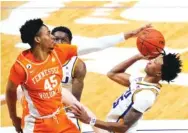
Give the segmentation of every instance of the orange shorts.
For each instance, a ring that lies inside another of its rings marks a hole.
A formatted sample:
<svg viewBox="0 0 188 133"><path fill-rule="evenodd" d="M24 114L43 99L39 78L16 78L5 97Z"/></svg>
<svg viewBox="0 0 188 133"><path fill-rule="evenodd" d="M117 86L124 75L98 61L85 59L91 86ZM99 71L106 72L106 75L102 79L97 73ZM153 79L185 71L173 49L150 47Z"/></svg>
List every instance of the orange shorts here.
<svg viewBox="0 0 188 133"><path fill-rule="evenodd" d="M41 119L37 119L30 115L26 115L24 118L23 132L26 133L80 133L80 132L77 127L73 124L71 120L70 121L65 113L59 113L61 114L57 114L55 118L49 118Z"/></svg>

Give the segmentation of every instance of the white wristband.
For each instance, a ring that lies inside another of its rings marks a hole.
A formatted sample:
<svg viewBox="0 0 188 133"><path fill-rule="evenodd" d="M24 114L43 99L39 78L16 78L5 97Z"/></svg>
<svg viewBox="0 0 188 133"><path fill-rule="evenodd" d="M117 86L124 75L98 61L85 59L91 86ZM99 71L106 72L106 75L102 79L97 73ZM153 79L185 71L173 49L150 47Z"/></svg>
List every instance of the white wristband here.
<svg viewBox="0 0 188 133"><path fill-rule="evenodd" d="M90 122L88 123L92 126L94 126L96 122L96 118L91 118Z"/></svg>

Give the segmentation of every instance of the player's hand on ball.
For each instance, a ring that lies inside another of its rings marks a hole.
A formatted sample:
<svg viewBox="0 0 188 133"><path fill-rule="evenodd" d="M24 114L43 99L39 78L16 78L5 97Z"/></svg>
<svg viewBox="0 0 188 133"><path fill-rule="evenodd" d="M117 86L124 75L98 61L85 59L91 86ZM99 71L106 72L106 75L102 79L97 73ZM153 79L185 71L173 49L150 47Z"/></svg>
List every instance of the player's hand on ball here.
<svg viewBox="0 0 188 133"><path fill-rule="evenodd" d="M149 60L155 58L151 55L149 55L145 56L140 53L136 55L139 60L142 59ZM154 52L151 54L158 54L158 52Z"/></svg>
<svg viewBox="0 0 188 133"><path fill-rule="evenodd" d="M137 37L141 32L145 30L145 29L152 28L152 25L151 24L147 24L143 26L135 30L134 30L132 34L133 34L133 37Z"/></svg>
<svg viewBox="0 0 188 133"><path fill-rule="evenodd" d="M152 25L151 24L147 24L137 29L130 32L124 34L124 38L126 39L134 37L138 37L140 33L146 29L151 28L152 28Z"/></svg>

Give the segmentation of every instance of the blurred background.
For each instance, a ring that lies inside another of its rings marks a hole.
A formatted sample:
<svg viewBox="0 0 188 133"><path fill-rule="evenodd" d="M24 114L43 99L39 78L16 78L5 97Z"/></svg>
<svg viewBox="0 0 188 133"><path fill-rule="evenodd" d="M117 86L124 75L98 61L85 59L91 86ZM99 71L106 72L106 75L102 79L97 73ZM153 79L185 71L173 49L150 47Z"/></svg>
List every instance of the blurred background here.
<svg viewBox="0 0 188 133"><path fill-rule="evenodd" d="M162 32L166 40L166 45L165 49L168 51L179 52L183 61L183 71L175 81L170 84L164 83L158 99L155 105L144 116L144 120L140 128L150 128L145 125L151 124L152 128L159 128L161 124L163 129L167 128L182 129L178 131L183 131L188 132L185 128L188 123L188 101L188 34L188 0L143 0L101 1L73 1L69 0L61 1L56 0L46 1L42 0L40 1L1 1L1 19L0 23L1 41L1 95L2 97L5 93L6 84L10 69L16 58L20 52L27 48L27 44L22 44L20 39L19 30L20 26L27 20L33 18L42 18L45 24L51 29L56 26L66 26L70 28L73 34L73 43L79 46L88 44L93 45L98 37L111 35L132 30L151 22L154 28ZM85 85L82 96L81 102L91 109L97 116L99 118L104 120L111 107L114 100L124 92L127 88L121 86L109 80L105 74L115 65L131 56L137 52L136 43L136 39L131 39L113 47L97 52L81 56L80 56L86 63L88 72L85 79ZM11 120L9 119L8 110L6 105L1 105L1 128L12 126ZM141 61L135 64L129 71L131 73L138 74L144 74L143 69L146 63ZM20 116L22 112L21 107L18 103L18 112Z"/></svg>

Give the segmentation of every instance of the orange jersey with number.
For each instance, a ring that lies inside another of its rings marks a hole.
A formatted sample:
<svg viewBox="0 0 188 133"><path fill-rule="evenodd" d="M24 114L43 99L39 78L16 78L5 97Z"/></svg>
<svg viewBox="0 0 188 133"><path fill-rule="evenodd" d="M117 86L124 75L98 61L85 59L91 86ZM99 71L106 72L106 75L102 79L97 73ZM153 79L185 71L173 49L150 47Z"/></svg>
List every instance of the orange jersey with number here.
<svg viewBox="0 0 188 133"><path fill-rule="evenodd" d="M56 46L53 51L49 54L45 61L41 62L37 62L34 58L33 54L28 50L22 52L18 57L15 64L13 65L9 79L16 84L21 84L24 91L25 99L27 100L28 104L29 113L34 116L38 117L47 115L51 114L57 110L58 108L62 106L61 93L61 82L63 74L62 71L62 65L73 56L77 54L77 50L75 46L67 45L62 45L60 46Z"/></svg>

